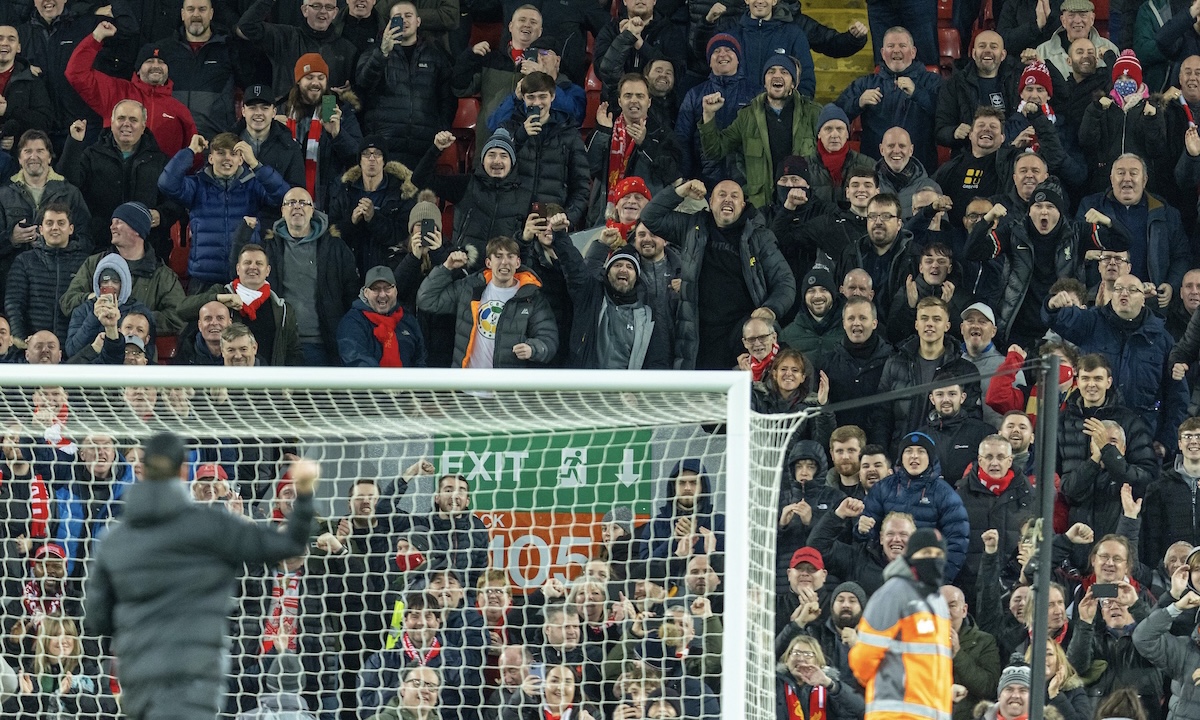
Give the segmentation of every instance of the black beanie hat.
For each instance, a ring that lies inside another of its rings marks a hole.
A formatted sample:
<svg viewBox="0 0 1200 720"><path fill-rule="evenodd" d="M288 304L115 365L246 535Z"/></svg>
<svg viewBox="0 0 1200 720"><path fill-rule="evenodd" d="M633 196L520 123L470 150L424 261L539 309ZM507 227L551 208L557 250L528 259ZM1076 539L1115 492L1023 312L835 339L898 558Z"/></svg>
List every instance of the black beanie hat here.
<svg viewBox="0 0 1200 720"><path fill-rule="evenodd" d="M1065 192L1063 188L1056 178L1049 177L1037 185L1030 199L1030 204L1041 202L1049 202L1055 205L1061 215L1065 216L1068 209L1068 205Z"/></svg>
<svg viewBox="0 0 1200 720"><path fill-rule="evenodd" d="M932 528L918 528L910 537L905 552L904 556L906 560L911 559L916 552L924 548L931 547L935 547L941 549L944 553L946 549L944 541L940 538L936 530Z"/></svg>

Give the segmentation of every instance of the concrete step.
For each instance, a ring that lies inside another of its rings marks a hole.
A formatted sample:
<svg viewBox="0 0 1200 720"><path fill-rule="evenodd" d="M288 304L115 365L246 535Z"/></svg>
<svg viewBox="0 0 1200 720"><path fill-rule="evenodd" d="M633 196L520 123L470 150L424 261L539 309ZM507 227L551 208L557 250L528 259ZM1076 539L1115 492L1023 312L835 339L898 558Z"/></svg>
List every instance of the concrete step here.
<svg viewBox="0 0 1200 720"><path fill-rule="evenodd" d="M815 98L818 102L827 103L835 100L846 87L857 78L866 73L859 70L827 70L816 72L816 87Z"/></svg>

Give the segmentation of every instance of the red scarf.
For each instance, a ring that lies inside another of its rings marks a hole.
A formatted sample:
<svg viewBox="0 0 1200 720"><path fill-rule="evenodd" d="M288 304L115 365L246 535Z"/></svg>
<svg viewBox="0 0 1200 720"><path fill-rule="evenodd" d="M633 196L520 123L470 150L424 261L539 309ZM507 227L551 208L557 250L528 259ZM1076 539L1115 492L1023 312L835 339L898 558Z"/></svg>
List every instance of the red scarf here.
<svg viewBox="0 0 1200 720"><path fill-rule="evenodd" d="M311 197L316 197L317 167L319 144L322 131L322 125L318 116L315 112L310 124L304 148L305 186ZM290 117L285 121L293 139L297 139L297 127L298 121Z"/></svg>
<svg viewBox="0 0 1200 720"><path fill-rule="evenodd" d="M50 516L50 498L46 484L40 475L32 475L30 482L30 538L48 538L48 524ZM4 478L0 471L0 483Z"/></svg>
<svg viewBox="0 0 1200 720"><path fill-rule="evenodd" d="M542 716L543 720L570 720L574 715L573 705L568 707L559 715L553 714L544 704L542 707Z"/></svg>
<svg viewBox="0 0 1200 720"><path fill-rule="evenodd" d="M753 356L750 356L750 363L754 383L762 380L764 374L769 367L779 350L779 345L775 343L768 354L761 361L755 360Z"/></svg>
<svg viewBox="0 0 1200 720"><path fill-rule="evenodd" d="M402 636L402 641L403 651L406 657L410 660L415 661L421 666L425 666L440 654L441 645L439 639L435 637L427 653L423 655L421 653L410 640L407 631Z"/></svg>
<svg viewBox="0 0 1200 720"><path fill-rule="evenodd" d="M612 136L610 145L607 184L608 192L607 199L608 203L616 203L616 188L619 181L624 178L635 147L635 143L627 131L625 118L622 114L615 120L612 130Z"/></svg>
<svg viewBox="0 0 1200 720"><path fill-rule="evenodd" d="M269 653L275 646L275 642L282 630L287 636L288 642L287 651L296 652L296 634L299 605L299 587L302 570L299 570L286 579L286 587L284 581L285 573L277 572L272 594L272 604L270 613L264 625L261 654Z"/></svg>
<svg viewBox="0 0 1200 720"><path fill-rule="evenodd" d="M827 689L822 686L814 686L810 692L809 705L810 715L807 720L826 720L827 714ZM784 683L784 687L789 720L806 720L799 697L791 683Z"/></svg>
<svg viewBox="0 0 1200 720"><path fill-rule="evenodd" d="M840 187L842 183L843 168L849 149L849 143L843 145L842 149L836 152L831 152L826 149L822 141L818 140L817 147L823 166L829 171L834 187Z"/></svg>
<svg viewBox="0 0 1200 720"><path fill-rule="evenodd" d="M242 306L240 313L253 321L257 319L257 312L270 297L270 288L269 283L265 282L260 289L262 294L255 300L248 303L243 300ZM239 279L234 278L231 284L234 293L237 294L238 289L241 284Z"/></svg>
<svg viewBox="0 0 1200 720"><path fill-rule="evenodd" d="M375 339L382 345L382 354L379 366L396 368L403 367L396 334L396 326L403 317L403 309L399 307L392 315L385 315L369 311L363 311L364 317L375 326L373 332Z"/></svg>
<svg viewBox="0 0 1200 720"><path fill-rule="evenodd" d="M43 596L40 584L35 580L30 580L24 584L22 602L27 616L40 626L42 619L48 615L58 615L61 609L63 594L61 590L56 595L49 597Z"/></svg>
<svg viewBox="0 0 1200 720"><path fill-rule="evenodd" d="M636 225L637 221L630 223L621 223L614 219L610 219L605 222L605 227L617 229L620 234L622 241L627 241L630 233Z"/></svg>
<svg viewBox="0 0 1200 720"><path fill-rule="evenodd" d="M1011 468L1002 478L993 478L980 468L978 474L980 480L985 487L996 496L1000 496L1006 491L1015 475Z"/></svg>

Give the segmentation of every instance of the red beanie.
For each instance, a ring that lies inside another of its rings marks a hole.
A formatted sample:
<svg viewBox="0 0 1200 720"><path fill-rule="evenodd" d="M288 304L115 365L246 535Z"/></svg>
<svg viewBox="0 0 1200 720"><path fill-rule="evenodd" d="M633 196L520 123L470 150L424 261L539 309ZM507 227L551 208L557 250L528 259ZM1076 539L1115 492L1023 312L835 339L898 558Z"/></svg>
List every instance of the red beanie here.
<svg viewBox="0 0 1200 720"><path fill-rule="evenodd" d="M1132 50L1124 50L1114 64L1112 72L1112 79L1114 82L1124 74L1128 74L1130 78L1136 82L1139 87L1143 84L1142 69L1140 62Z"/></svg>
<svg viewBox="0 0 1200 720"><path fill-rule="evenodd" d="M1052 82L1046 65L1042 61L1037 61L1027 66L1021 74L1019 84L1019 90L1032 85L1038 85L1044 88L1049 96L1052 96L1053 92Z"/></svg>
<svg viewBox="0 0 1200 720"><path fill-rule="evenodd" d="M297 61L294 67L294 81L298 83L305 75L316 72L329 76L329 66L320 54L315 52L302 55Z"/></svg>

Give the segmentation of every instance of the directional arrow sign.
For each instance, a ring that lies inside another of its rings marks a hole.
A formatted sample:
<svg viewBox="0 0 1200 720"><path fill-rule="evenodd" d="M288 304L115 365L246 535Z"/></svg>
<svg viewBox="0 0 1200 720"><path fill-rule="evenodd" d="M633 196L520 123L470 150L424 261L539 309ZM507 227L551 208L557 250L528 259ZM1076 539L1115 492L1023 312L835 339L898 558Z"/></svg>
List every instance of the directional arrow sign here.
<svg viewBox="0 0 1200 720"><path fill-rule="evenodd" d="M623 460L619 471L616 476L619 483L624 486L628 487L633 485L640 479L640 475L635 472L634 450L631 448L625 448L623 452Z"/></svg>

